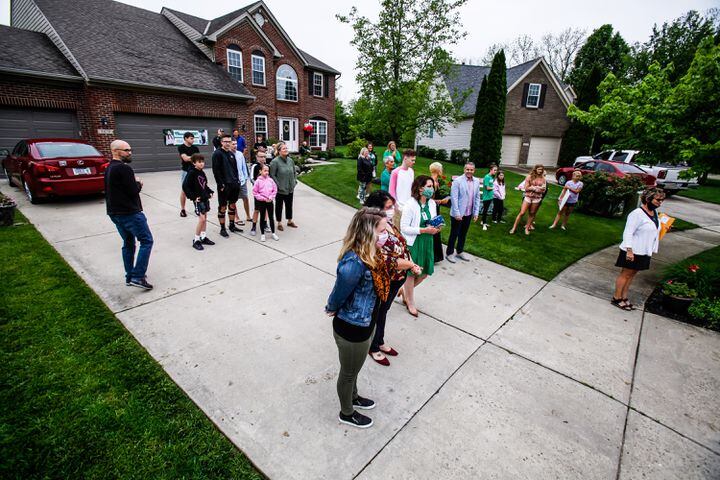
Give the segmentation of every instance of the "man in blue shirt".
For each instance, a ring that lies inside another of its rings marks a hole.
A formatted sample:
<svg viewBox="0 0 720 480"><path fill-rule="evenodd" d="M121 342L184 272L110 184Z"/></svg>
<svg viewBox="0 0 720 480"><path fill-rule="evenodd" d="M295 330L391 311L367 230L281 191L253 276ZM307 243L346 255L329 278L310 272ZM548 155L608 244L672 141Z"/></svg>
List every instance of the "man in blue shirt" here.
<svg viewBox="0 0 720 480"><path fill-rule="evenodd" d="M246 141L244 137L240 135L239 131L236 127L233 131L232 136L232 140L236 141L237 143L237 150L243 154L243 156L245 155L246 143Z"/></svg>

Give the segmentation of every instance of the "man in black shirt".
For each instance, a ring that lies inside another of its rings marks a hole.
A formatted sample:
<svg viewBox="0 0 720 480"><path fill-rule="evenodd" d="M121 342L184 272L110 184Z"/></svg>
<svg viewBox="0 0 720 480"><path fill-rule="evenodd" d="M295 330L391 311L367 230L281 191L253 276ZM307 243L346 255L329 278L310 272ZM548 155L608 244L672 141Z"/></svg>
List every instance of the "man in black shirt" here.
<svg viewBox="0 0 720 480"><path fill-rule="evenodd" d="M229 229L232 232L237 232L242 233L242 229L235 226L236 206L240 192L240 182L236 158L231 150L232 138L228 133L222 136L220 149L215 150L212 156L212 167L213 173L217 186L219 206L218 207L218 217L220 225L220 235L226 238L230 236L225 227L225 217L226 211L230 222Z"/></svg>
<svg viewBox="0 0 720 480"><path fill-rule="evenodd" d="M188 172L193 168L193 164L191 160L192 155L199 152L198 147L194 146L194 135L190 132L186 132L184 135L184 143L177 148L181 159L181 186L186 178ZM185 208L186 200L186 196L184 192L181 188L180 200L181 208L180 217L186 217L187 215Z"/></svg>
<svg viewBox="0 0 720 480"><path fill-rule="evenodd" d="M115 225L123 241L122 254L125 271L125 281L127 286L134 286L148 290L154 287L146 281L146 273L153 244L153 238L144 215L139 194L142 188L142 181L136 177L132 168L129 164L132 160L132 151L129 144L121 140L116 140L111 143L112 159L107 168L104 175L107 214ZM135 260L136 238L141 244Z"/></svg>

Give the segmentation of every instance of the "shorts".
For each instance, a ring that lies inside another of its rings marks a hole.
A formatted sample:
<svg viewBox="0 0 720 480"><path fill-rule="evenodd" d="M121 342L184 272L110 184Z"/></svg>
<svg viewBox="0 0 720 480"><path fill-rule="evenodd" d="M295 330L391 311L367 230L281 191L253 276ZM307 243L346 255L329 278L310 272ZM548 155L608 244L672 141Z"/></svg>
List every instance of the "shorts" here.
<svg viewBox="0 0 720 480"><path fill-rule="evenodd" d="M181 186L184 183L186 176L187 178L188 172L189 171L181 170Z"/></svg>
<svg viewBox="0 0 720 480"><path fill-rule="evenodd" d="M648 270L650 266L651 257L648 255L641 255L635 254L632 262L627 259L627 254L625 250L620 250L615 266L618 267L626 268L638 271L644 270Z"/></svg>
<svg viewBox="0 0 720 480"><path fill-rule="evenodd" d="M201 201L196 201L194 202L195 210L196 215L201 215L209 212L210 210L210 204L209 200L199 200Z"/></svg>
<svg viewBox="0 0 720 480"><path fill-rule="evenodd" d="M239 192L239 198L246 199L248 198L248 190L247 186L248 182L246 181L245 183L240 185Z"/></svg>
<svg viewBox="0 0 720 480"><path fill-rule="evenodd" d="M566 202L564 206L567 207L575 207L577 203L578 202Z"/></svg>
<svg viewBox="0 0 720 480"><path fill-rule="evenodd" d="M229 204L235 204L239 198L240 188L240 184L226 184L224 189L219 189L218 193L219 205L222 206Z"/></svg>
<svg viewBox="0 0 720 480"><path fill-rule="evenodd" d="M537 204L541 203L543 199L541 198L535 199L531 199L527 197L525 197L524 196L523 201L529 204Z"/></svg>

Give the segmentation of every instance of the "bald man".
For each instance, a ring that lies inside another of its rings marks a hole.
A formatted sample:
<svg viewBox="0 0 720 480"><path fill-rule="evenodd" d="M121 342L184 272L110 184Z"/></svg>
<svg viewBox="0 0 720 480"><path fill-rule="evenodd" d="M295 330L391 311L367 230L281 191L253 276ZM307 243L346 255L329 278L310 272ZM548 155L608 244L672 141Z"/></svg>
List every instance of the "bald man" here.
<svg viewBox="0 0 720 480"><path fill-rule="evenodd" d="M147 282L146 273L153 244L153 238L144 215L139 194L142 188L142 182L135 174L130 164L132 160L132 149L126 141L116 140L111 143L112 158L105 172L105 190L107 214L115 225L123 241L122 254L125 272L125 282L127 286L132 286L147 290L152 290L153 286ZM136 241L141 243L135 259Z"/></svg>

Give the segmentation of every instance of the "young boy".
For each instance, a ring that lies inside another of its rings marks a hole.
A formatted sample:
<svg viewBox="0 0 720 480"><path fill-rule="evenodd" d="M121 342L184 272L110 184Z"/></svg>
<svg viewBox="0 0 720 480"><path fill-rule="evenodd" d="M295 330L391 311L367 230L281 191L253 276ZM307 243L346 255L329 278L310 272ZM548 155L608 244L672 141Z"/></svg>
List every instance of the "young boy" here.
<svg viewBox="0 0 720 480"><path fill-rule="evenodd" d="M269 167L263 164L259 166L261 174L255 181L253 188L253 194L255 201L256 208L259 212L261 227L261 241L265 241L266 218L269 219L271 235L273 240L278 241L279 237L275 233L275 226L274 219L272 214L273 210L273 201L277 194L277 186L273 179L269 176Z"/></svg>
<svg viewBox="0 0 720 480"><path fill-rule="evenodd" d="M196 153L191 156L193 167L188 173L183 184L183 190L188 198L193 200L195 207L195 211L198 216L198 221L192 246L197 250L204 250L203 245L214 245L215 243L206 237L207 215L210 209L210 199L214 192L209 188L207 178L203 170L205 162L203 155Z"/></svg>

